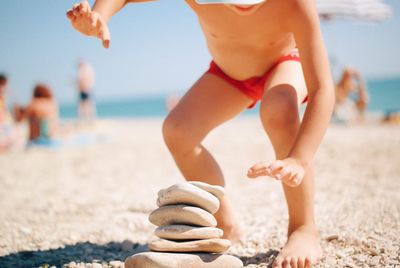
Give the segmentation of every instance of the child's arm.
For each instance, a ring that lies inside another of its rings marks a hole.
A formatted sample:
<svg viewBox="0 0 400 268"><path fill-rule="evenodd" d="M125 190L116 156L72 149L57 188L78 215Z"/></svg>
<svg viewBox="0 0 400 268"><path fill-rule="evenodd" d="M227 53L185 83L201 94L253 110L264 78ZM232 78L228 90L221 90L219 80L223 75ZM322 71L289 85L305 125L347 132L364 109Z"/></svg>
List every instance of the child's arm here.
<svg viewBox="0 0 400 268"><path fill-rule="evenodd" d="M155 1L153 0L97 0L94 5L92 10L88 2L86 0L74 5L73 8L67 11L67 16L74 28L78 31L85 35L97 37L102 40L103 46L108 49L110 42L110 33L107 24L111 17L119 11L128 3L133 3Z"/></svg>
<svg viewBox="0 0 400 268"><path fill-rule="evenodd" d="M97 0L94 5L92 10L98 13L99 13L105 22L108 22L113 15L114 15L123 8L126 4L131 3L135 3L146 2L157 1L155 0Z"/></svg>
<svg viewBox="0 0 400 268"><path fill-rule="evenodd" d="M334 84L332 80L327 53L323 41L322 35L320 29L318 15L315 6L315 1L309 0L298 0L296 3L296 12L297 16L292 22L296 43L300 52L303 71L308 91L308 103L300 129L294 144L288 156L298 159L303 165L307 166L312 160L321 142L330 120L334 105L335 98L334 93Z"/></svg>
<svg viewBox="0 0 400 268"><path fill-rule="evenodd" d="M319 20L314 1L310 0L297 0L294 5L295 9L294 16L289 25L293 30L296 42L300 52L302 66L308 91L308 103L297 137L291 150L288 155L288 159L294 159L294 169L297 170L296 166L303 167L303 173L300 169L300 176L304 176L305 170L312 161L315 154L321 142L330 121L333 110L335 99L334 88L327 54L320 29ZM300 184L301 179L297 178Z"/></svg>
<svg viewBox="0 0 400 268"><path fill-rule="evenodd" d="M257 164L250 169L248 175L251 178L263 175L271 176L277 179L282 179L288 186L298 186L301 182L309 165L312 161L315 154L321 142L330 120L334 105L335 99L334 87L332 79L327 55L320 30L318 15L315 7L314 0L293 0L285 2L289 5L287 8L290 12L289 20L287 25L288 31L293 32L300 55L304 76L308 91L308 104L298 133L295 141L289 153L285 159L275 161L271 165L260 172L261 168L266 167L262 163Z"/></svg>

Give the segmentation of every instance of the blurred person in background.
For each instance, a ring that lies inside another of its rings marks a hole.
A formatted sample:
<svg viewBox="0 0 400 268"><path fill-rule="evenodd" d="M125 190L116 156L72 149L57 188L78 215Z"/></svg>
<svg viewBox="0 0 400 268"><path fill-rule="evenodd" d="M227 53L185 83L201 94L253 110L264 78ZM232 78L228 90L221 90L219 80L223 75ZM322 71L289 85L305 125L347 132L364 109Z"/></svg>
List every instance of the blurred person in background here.
<svg viewBox="0 0 400 268"><path fill-rule="evenodd" d="M80 121L89 122L93 121L96 116L96 111L92 93L93 86L95 81L95 74L93 69L91 65L87 62L81 59L78 62L78 78L77 83L79 94L78 117Z"/></svg>
<svg viewBox="0 0 400 268"><path fill-rule="evenodd" d="M382 119L383 124L384 123L395 124L400 124L400 111L398 110L389 110L387 111L386 111Z"/></svg>
<svg viewBox="0 0 400 268"><path fill-rule="evenodd" d="M8 84L8 79L6 75L4 74L0 74L0 152L7 150L12 144L14 138L14 134L13 123L11 115L8 110L6 100L6 92Z"/></svg>
<svg viewBox="0 0 400 268"><path fill-rule="evenodd" d="M369 99L364 80L358 70L352 67L348 67L343 70L342 75L335 88L336 96L335 108L334 113L334 119L340 122L350 123L357 122L364 122L365 118L365 112Z"/></svg>
<svg viewBox="0 0 400 268"><path fill-rule="evenodd" d="M8 83L8 80L6 75L2 74L0 74L0 122L3 122L8 112L6 104L6 100L5 95Z"/></svg>
<svg viewBox="0 0 400 268"><path fill-rule="evenodd" d="M53 96L52 91L46 84L39 84L34 87L32 99L26 107L15 106L15 114L18 122L25 120L27 120L29 127L29 145L47 145L51 146L56 144L56 138L58 130L59 117L58 110L58 106Z"/></svg>

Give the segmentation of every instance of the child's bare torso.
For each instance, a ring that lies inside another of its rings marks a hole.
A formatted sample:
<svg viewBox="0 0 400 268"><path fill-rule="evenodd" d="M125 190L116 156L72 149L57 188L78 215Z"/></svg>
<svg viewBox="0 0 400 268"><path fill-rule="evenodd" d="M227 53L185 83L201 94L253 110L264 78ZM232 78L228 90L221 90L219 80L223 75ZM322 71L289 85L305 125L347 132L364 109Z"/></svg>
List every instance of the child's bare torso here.
<svg viewBox="0 0 400 268"><path fill-rule="evenodd" d="M270 69L280 56L287 54L296 46L293 34L287 30L282 25L282 20L286 20L291 15L283 11L287 10L282 3L286 1L278 1L270 0L261 6L254 13L247 15L240 15L225 5L199 5L193 0L185 0L197 15L202 29L206 38L208 47L213 59L217 64L226 74L235 79L242 80L256 76L262 76L266 71Z"/></svg>

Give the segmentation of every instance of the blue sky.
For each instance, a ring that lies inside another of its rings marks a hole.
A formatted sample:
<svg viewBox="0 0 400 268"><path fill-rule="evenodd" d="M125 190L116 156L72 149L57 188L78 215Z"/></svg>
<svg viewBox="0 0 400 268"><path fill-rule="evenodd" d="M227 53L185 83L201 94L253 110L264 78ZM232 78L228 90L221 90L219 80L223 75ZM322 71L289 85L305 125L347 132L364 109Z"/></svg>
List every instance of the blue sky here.
<svg viewBox="0 0 400 268"><path fill-rule="evenodd" d="M30 97L33 86L38 82L45 82L52 86L59 101L63 103L76 101L76 94L74 86L76 74L76 65L78 58L84 58L91 62L96 71L96 96L98 100L173 94L183 93L207 68L210 58L196 18L182 0L169 0L150 3L133 4L129 5L112 19L109 25L111 32L111 47L107 50L103 49L100 42L93 38L87 38L74 31L64 14L76 1L57 1L51 0L31 1L15 0L2 2L0 13L0 72L6 72L10 79L9 102L26 102ZM400 76L400 55L399 51L400 37L400 0L387 0L394 10L394 16L390 20L378 24L349 21L322 22L322 29L329 54L338 62L335 69L350 64L357 67L369 78L391 77Z"/></svg>

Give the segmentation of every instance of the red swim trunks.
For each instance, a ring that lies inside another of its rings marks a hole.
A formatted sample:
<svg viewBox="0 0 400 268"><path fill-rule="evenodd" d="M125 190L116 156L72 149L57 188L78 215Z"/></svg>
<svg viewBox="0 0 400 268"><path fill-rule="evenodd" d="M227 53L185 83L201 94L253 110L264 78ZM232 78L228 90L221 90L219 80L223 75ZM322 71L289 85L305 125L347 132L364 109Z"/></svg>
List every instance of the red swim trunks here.
<svg viewBox="0 0 400 268"><path fill-rule="evenodd" d="M276 62L263 76L259 77L253 77L242 81L236 80L226 75L214 61L212 61L208 70L206 73L210 73L215 75L221 78L242 92L253 100L253 102L248 108L254 107L258 100L262 98L264 91L264 86L270 75L277 66L281 63L287 61L296 61L300 62L300 58L299 53L297 48L294 49L287 55L280 57Z"/></svg>

